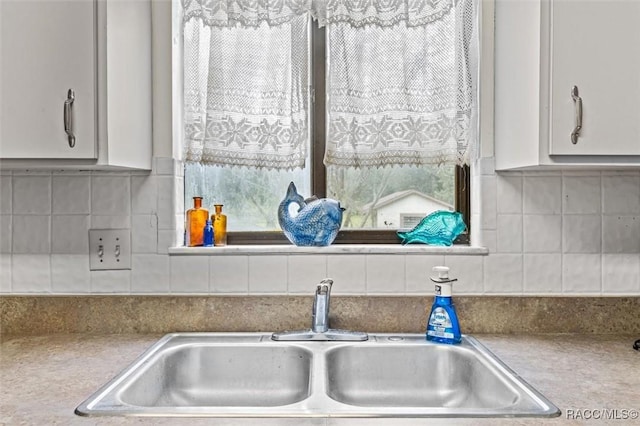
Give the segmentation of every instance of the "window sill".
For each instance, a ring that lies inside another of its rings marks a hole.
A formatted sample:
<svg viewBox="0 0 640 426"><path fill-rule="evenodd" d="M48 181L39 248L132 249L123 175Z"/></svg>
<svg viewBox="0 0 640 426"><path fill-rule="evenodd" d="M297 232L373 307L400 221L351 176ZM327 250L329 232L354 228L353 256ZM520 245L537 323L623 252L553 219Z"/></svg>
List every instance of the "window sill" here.
<svg viewBox="0 0 640 426"><path fill-rule="evenodd" d="M448 247L438 246L412 245L404 246L396 244L380 244L376 245L354 244L337 244L324 247L300 247L292 245L233 245L221 247L170 247L168 251L169 255L286 255L319 254L372 254L409 255L413 254L432 255L486 255L490 252L486 247L470 246L454 246Z"/></svg>

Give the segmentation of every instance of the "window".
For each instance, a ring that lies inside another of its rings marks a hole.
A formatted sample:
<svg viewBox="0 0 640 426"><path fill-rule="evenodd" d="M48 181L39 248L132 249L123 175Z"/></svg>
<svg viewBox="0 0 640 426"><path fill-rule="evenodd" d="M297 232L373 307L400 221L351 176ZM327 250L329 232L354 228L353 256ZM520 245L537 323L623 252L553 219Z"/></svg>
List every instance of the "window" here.
<svg viewBox="0 0 640 426"><path fill-rule="evenodd" d="M214 203L223 205L228 218L229 244L264 244L288 242L280 230L277 218L277 207L284 196L289 182L293 181L302 195L335 198L345 208L342 229L334 243L397 243L396 230L413 226L425 215L437 209L461 211L469 228L469 167L465 165L440 165L436 164L347 167L324 164L328 127L327 70L329 66L327 51L332 46L327 40L326 28L320 28L315 20L306 18L304 26L295 21L285 30L295 33L296 47L291 49L294 55L308 58L308 69L300 75L308 79L309 96L299 93L292 103L304 103L298 112L305 111L309 126L305 139L308 149L304 153L304 167L290 167L283 170L264 166L226 167L189 162L185 165L185 205L190 208L193 196L204 196L204 207L211 208ZM185 104L203 104L203 99L194 97L196 90L190 90L194 80L203 85L207 74L202 68L210 65L214 50L208 50L204 42L196 49L185 49L185 77ZM193 37L213 39L206 25L191 22L185 23L185 44ZM223 30L215 37L230 38L242 48L243 43L250 45L243 37L237 26L232 30ZM265 127L257 130L245 127L243 131L261 133L255 139L270 137L275 131ZM345 62L346 66L363 67L371 64L359 63L357 55L351 54L353 61ZM254 33L263 29L263 22L245 30ZM276 67L283 61L271 58L275 64L265 64L265 68ZM468 243L468 238L466 233L458 239L457 243ZM424 133L443 131L435 126ZM301 49L298 43L306 43L307 49ZM244 66L256 67L255 63L247 62ZM225 135L235 135L225 127ZM194 133L210 131L203 128ZM386 27L382 35L389 34ZM189 67L197 72L187 72ZM279 135L289 130L284 128ZM187 9L190 2L185 0Z"/></svg>

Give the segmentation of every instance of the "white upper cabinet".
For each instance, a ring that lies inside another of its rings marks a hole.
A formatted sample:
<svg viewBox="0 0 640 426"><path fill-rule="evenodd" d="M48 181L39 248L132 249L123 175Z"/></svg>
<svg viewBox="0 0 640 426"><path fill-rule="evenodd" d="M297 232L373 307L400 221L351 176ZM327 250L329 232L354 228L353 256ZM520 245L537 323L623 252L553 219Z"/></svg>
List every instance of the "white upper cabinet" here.
<svg viewBox="0 0 640 426"><path fill-rule="evenodd" d="M640 24L640 2L625 0L496 0L495 43L495 151L496 169L622 167L640 167Z"/></svg>
<svg viewBox="0 0 640 426"><path fill-rule="evenodd" d="M1 158L97 158L96 146L95 105L96 73L95 69L96 53L94 36L95 20L95 5L89 1L80 2L28 1L2 1L0 5L2 70L0 87L2 99L0 153ZM70 145L64 126L64 106L69 90L74 91L75 99L67 108L69 131L74 133L75 138Z"/></svg>
<svg viewBox="0 0 640 426"><path fill-rule="evenodd" d="M572 0L554 0L551 5L552 45L551 74L551 116L552 117L550 155L640 155L640 1L634 0L577 1ZM582 126L573 145L571 135L576 125L577 114L582 102ZM579 99L574 102L571 95L573 86L577 87Z"/></svg>
<svg viewBox="0 0 640 426"><path fill-rule="evenodd" d="M120 168L151 169L151 14L149 1L116 1L0 0L0 168L61 168L116 169Z"/></svg>

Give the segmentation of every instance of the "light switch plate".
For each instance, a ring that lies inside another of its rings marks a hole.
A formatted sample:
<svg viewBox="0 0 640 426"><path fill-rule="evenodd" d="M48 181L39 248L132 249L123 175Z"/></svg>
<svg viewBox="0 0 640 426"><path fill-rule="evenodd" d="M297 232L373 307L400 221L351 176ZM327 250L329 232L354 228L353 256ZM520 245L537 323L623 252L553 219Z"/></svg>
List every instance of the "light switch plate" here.
<svg viewBox="0 0 640 426"><path fill-rule="evenodd" d="M89 231L89 244L90 270L114 270L131 269L131 236L129 229L93 229Z"/></svg>

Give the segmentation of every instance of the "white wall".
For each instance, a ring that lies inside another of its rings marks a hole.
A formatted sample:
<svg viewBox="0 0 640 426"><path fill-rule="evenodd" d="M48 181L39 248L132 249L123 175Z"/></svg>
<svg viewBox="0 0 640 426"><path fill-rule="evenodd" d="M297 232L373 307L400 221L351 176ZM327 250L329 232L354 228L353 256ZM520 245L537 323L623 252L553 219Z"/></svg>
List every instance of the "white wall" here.
<svg viewBox="0 0 640 426"><path fill-rule="evenodd" d="M381 254L169 256L166 249L181 238L183 211L181 165L170 158L155 158L153 174L88 172L3 172L0 176L0 293L11 294L280 294L310 294L318 281L328 275L335 279L335 294L430 294L432 289L427 280L432 265L447 264L458 279L457 294L574 295L640 295L640 171L620 172L493 173L493 158L482 159L472 179L472 189L482 201L474 206L476 232L490 252L488 256L452 255ZM132 271L88 271L87 229L104 227L131 228L133 244Z"/></svg>
<svg viewBox="0 0 640 426"><path fill-rule="evenodd" d="M374 254L306 255L169 256L166 249L182 238L183 210L181 165L170 157L179 157L172 144L177 130L171 126L172 96L176 96L171 84L171 6L169 0L153 2L154 54L154 164L152 174L120 172L0 172L0 293L7 294L287 294L311 294L316 282L329 275L335 279L335 294L431 294L432 286L426 281L432 265L448 264L459 281L456 286L457 294L566 295L640 295L640 171L615 172L494 173L491 143L483 144L481 162L473 167L472 190L473 242L490 248L489 256ZM88 271L88 228L122 227L131 229L133 242L132 271ZM492 141L490 91L483 96L482 140ZM485 13L483 20L490 23L492 17ZM491 39L484 36L483 49ZM487 68L483 82L489 81Z"/></svg>
<svg viewBox="0 0 640 426"><path fill-rule="evenodd" d="M530 172L515 172L496 174L493 169L493 157L481 160L480 174L474 182L481 192L480 225L483 244L492 252L484 261L484 290L490 292L511 289L516 293L531 294L640 294L640 171Z"/></svg>

